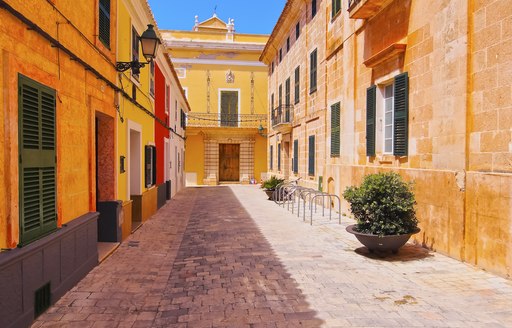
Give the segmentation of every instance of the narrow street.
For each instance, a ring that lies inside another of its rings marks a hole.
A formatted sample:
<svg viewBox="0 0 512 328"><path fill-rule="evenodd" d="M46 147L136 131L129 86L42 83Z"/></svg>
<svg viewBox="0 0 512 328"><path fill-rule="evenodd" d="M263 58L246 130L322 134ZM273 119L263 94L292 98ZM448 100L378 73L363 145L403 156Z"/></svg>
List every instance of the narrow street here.
<svg viewBox="0 0 512 328"><path fill-rule="evenodd" d="M220 187L187 188L161 209L110 256L36 321L34 327L307 327L512 327L512 282L436 253L411 245L405 246L398 254L383 258L368 253L344 228L352 221L344 217L340 226L336 220L316 218L311 226L296 215L268 200L263 192L255 186L218 186Z"/></svg>

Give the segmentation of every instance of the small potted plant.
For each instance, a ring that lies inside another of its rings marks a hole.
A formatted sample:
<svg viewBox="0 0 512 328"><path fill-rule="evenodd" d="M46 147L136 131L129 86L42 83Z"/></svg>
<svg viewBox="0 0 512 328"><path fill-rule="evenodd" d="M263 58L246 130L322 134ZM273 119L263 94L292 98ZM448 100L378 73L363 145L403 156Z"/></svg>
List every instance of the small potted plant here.
<svg viewBox="0 0 512 328"><path fill-rule="evenodd" d="M391 250L394 254L407 242L411 235L419 232L418 223L414 207L416 203L411 183L404 182L399 174L393 172L372 174L365 176L360 187L350 186L344 191L343 196L349 203L351 211L358 224L348 226L345 230L355 235L358 240L372 252L376 250L385 251Z"/></svg>
<svg viewBox="0 0 512 328"><path fill-rule="evenodd" d="M284 179L280 179L275 176L271 176L271 178L263 182L262 187L267 195L269 200L272 200L272 196L278 185L284 182Z"/></svg>

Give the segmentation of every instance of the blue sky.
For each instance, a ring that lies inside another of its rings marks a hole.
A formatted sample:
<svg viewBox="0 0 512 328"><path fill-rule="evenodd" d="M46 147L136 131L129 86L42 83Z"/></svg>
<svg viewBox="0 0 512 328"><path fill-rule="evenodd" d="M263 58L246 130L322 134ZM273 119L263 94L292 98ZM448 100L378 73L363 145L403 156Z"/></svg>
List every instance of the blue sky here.
<svg viewBox="0 0 512 328"><path fill-rule="evenodd" d="M191 30L194 24L194 19L195 15L199 15L199 21L203 21L211 17L216 6L217 16L225 22L232 17L235 21L235 28L238 33L247 33L270 34L284 6L286 0L261 0L257 1L239 0L188 0L184 1L170 0L148 0L160 29Z"/></svg>

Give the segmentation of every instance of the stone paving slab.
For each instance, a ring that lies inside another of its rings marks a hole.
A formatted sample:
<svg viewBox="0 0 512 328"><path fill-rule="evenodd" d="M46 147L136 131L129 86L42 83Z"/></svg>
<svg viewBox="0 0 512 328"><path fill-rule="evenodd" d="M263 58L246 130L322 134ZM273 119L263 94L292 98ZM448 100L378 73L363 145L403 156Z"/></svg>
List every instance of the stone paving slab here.
<svg viewBox="0 0 512 328"><path fill-rule="evenodd" d="M115 253L101 264L36 321L32 327L481 327L512 327L512 282L460 262L412 245L406 245L398 254L383 258L369 253L344 229L351 221L344 217L341 226L337 221L315 215L312 226L283 208L266 199L266 195L255 186L223 186L219 187L188 188L181 192L121 245Z"/></svg>

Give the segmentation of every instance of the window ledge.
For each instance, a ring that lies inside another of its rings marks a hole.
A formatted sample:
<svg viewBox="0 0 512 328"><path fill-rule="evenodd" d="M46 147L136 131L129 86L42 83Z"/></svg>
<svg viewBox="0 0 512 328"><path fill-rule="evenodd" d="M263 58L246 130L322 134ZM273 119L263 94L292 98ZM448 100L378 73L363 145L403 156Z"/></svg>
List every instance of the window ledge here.
<svg viewBox="0 0 512 328"><path fill-rule="evenodd" d="M365 66L370 68L374 68L383 63L390 60L398 57L404 53L406 49L407 45L402 43L395 43L374 55L363 62Z"/></svg>

